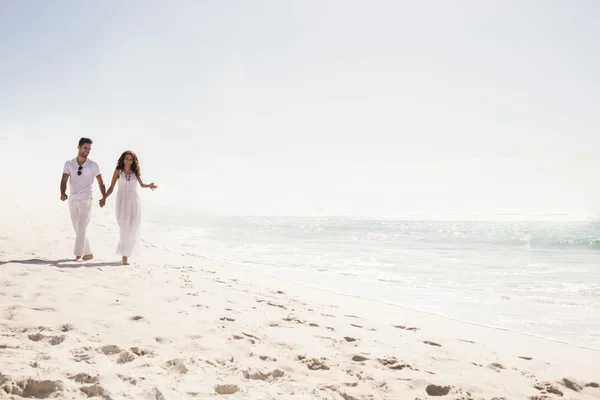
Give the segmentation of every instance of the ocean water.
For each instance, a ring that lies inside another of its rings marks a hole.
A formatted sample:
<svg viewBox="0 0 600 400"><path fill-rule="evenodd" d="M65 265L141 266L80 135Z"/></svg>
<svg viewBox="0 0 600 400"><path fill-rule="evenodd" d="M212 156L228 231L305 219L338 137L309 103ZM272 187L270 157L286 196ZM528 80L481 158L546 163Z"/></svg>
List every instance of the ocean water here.
<svg viewBox="0 0 600 400"><path fill-rule="evenodd" d="M600 221L592 219L583 221L555 220L519 220L504 216L503 220L425 219L398 219L343 217L208 216L187 211L179 213L155 213L145 219L144 240L164 249L193 256L244 264L261 272L326 290L372 299L488 326L511 330L600 350Z"/></svg>

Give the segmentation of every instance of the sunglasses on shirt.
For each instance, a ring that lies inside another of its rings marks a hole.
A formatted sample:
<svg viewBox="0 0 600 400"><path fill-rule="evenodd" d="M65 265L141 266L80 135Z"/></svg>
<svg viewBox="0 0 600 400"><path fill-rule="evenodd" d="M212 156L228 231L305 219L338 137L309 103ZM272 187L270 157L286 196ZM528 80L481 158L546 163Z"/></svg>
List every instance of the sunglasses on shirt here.
<svg viewBox="0 0 600 400"><path fill-rule="evenodd" d="M79 175L79 177L82 173L81 171L83 167L81 166L79 166L78 169L77 175Z"/></svg>

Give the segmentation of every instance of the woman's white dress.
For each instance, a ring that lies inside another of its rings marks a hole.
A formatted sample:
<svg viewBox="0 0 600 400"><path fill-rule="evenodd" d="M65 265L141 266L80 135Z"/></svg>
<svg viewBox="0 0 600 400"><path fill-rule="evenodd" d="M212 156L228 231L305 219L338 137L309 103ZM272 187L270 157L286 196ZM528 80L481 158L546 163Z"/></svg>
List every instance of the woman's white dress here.
<svg viewBox="0 0 600 400"><path fill-rule="evenodd" d="M135 255L139 255L140 247L141 213L141 206L139 192L138 193L139 183L135 174L127 175L123 171L119 171L118 189L115 209L116 213L116 217L120 230L120 239L117 248L117 254L128 257Z"/></svg>

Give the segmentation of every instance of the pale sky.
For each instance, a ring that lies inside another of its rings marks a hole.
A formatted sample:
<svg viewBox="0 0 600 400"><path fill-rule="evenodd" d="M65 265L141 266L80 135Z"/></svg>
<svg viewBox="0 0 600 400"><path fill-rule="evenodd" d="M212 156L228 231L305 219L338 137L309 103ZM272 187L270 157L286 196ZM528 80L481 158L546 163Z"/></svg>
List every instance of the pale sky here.
<svg viewBox="0 0 600 400"><path fill-rule="evenodd" d="M153 204L180 204L206 211L282 213L319 209L347 212L398 214L420 212L531 212L600 213L600 156L600 113L596 111L600 102L600 1L507 0L497 1L227 1L64 1L0 0L0 163L5 169L19 162L25 174L38 169L42 187L55 195L63 161L75 155L78 138L87 135L95 141L92 152L107 180L121 151L131 147L141 158L145 176L160 186L147 200ZM31 156L37 161L16 159Z"/></svg>

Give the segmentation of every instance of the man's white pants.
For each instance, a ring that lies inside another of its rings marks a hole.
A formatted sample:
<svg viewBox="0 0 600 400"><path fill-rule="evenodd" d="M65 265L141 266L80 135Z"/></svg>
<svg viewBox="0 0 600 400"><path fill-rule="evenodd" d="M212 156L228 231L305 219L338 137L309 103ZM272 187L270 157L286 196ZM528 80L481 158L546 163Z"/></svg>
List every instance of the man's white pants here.
<svg viewBox="0 0 600 400"><path fill-rule="evenodd" d="M89 240L86 234L86 230L90 220L91 216L92 202L92 198L78 199L69 198L69 204L70 214L72 222L76 235L74 250L74 255L77 257L81 257L84 255L91 254L91 250Z"/></svg>

